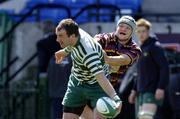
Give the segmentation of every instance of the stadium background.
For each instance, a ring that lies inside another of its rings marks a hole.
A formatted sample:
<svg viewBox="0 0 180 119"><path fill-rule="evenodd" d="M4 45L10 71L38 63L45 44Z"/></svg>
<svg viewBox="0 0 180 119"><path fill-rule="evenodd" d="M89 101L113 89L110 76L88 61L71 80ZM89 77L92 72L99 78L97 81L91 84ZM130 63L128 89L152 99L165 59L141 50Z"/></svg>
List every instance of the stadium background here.
<svg viewBox="0 0 180 119"><path fill-rule="evenodd" d="M171 75L179 74L180 60L179 54L180 50L180 1L178 0L102 0L5 0L1 0L0 5L0 119L48 119L49 113L48 114L47 91L47 79L43 79L37 80L37 54L36 45L37 41L43 37L46 33L43 29L44 21L50 20L56 25L62 18L73 18L84 29L94 36L96 33L109 32L115 30L116 20L123 15L130 15L137 19L142 17L147 19L152 22L153 28L152 34L156 34L162 44L165 48L167 57L170 63Z"/></svg>

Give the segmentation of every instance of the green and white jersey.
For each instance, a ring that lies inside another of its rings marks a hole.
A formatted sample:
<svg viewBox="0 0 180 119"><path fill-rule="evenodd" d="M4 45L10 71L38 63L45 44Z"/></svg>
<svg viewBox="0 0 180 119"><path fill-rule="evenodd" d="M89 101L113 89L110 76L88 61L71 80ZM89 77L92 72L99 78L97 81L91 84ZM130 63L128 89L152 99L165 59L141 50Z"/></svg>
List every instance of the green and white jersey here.
<svg viewBox="0 0 180 119"><path fill-rule="evenodd" d="M105 72L106 76L108 73L108 68L109 68L107 64L105 64L104 58L102 50L101 45L96 41L87 33L81 29L79 29L80 35L80 37L77 42L75 46L69 46L65 48L65 50L67 53L71 53L72 63L73 61L72 71L71 75L72 75L79 81L85 81L89 84L93 84L96 82L95 75L96 75L102 72Z"/></svg>

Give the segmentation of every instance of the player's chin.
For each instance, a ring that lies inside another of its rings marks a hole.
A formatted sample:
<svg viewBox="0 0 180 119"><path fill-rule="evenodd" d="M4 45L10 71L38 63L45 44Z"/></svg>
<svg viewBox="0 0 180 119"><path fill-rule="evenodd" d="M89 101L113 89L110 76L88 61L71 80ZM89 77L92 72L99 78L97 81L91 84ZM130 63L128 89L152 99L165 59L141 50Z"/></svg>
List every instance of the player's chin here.
<svg viewBox="0 0 180 119"><path fill-rule="evenodd" d="M62 43L60 44L61 48L65 48L66 46Z"/></svg>

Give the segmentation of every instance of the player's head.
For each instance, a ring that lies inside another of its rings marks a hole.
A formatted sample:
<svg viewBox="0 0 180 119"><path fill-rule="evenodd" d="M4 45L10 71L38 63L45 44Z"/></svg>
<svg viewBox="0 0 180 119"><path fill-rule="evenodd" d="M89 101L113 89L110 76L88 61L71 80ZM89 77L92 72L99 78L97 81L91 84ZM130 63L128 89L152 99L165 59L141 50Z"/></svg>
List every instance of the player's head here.
<svg viewBox="0 0 180 119"><path fill-rule="evenodd" d="M129 41L130 37L131 38L135 31L136 27L136 23L134 19L130 16L123 16L118 20L117 25L116 32L116 36L118 37L120 41L125 43Z"/></svg>
<svg viewBox="0 0 180 119"><path fill-rule="evenodd" d="M150 34L151 24L148 20L142 18L138 20L137 23L137 30L136 31L138 38L142 44L145 40L147 40Z"/></svg>
<svg viewBox="0 0 180 119"><path fill-rule="evenodd" d="M57 41L61 46L62 48L66 47L70 45L74 45L75 42L79 36L79 27L77 23L71 19L64 19L60 21L56 28Z"/></svg>

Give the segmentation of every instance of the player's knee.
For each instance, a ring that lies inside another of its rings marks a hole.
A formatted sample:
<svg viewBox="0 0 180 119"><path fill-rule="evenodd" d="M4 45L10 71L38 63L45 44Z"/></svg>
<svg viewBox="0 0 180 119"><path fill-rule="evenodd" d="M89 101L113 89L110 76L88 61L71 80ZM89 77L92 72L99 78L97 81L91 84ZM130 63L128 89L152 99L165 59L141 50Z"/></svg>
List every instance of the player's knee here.
<svg viewBox="0 0 180 119"><path fill-rule="evenodd" d="M139 111L138 118L139 119L153 119L154 115L155 115L154 112L149 112L151 111L147 112L149 111L141 111L140 113Z"/></svg>

